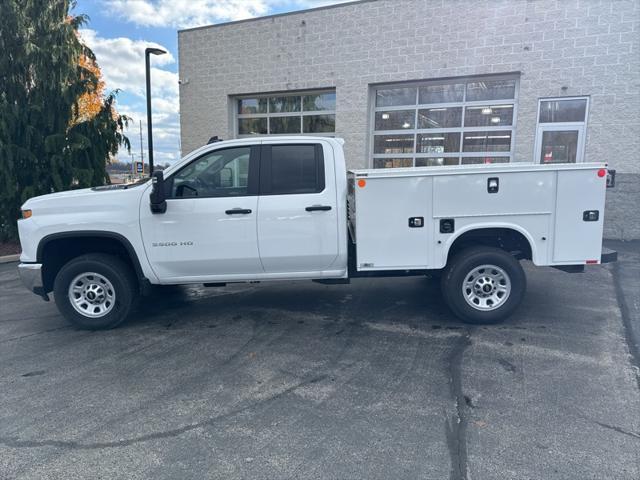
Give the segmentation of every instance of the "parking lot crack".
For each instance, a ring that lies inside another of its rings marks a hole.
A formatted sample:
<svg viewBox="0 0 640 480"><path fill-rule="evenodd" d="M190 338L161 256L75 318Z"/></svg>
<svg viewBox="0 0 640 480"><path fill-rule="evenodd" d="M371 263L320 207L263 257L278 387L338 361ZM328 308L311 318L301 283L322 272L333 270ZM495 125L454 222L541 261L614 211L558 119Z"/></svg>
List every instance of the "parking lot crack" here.
<svg viewBox="0 0 640 480"><path fill-rule="evenodd" d="M116 441L87 443L71 440L57 440L53 439L33 440L22 440L16 437L0 437L0 444L12 448L31 448L52 447L76 450L95 450L111 448L125 447L144 442L160 439L175 437L194 430L214 425L215 423L253 409L259 405L268 404L293 392L302 387L319 382L325 379L328 375L320 375L302 381L262 400L229 411L202 421L177 428L143 435L129 439L124 439Z"/></svg>
<svg viewBox="0 0 640 480"><path fill-rule="evenodd" d="M71 326L64 326L43 330L29 334L8 338L1 341L0 340L0 344L24 339L60 330L67 329L71 329Z"/></svg>
<svg viewBox="0 0 640 480"><path fill-rule="evenodd" d="M633 438L640 439L640 433L638 433L624 429L624 428L608 424L594 419L578 408L574 405L572 405L570 410L575 416L584 420L588 422L593 423L603 428L615 431L622 434L629 436Z"/></svg>
<svg viewBox="0 0 640 480"><path fill-rule="evenodd" d="M640 434L623 429L623 428L611 425L597 421L594 420L594 423L604 428L612 430L625 435L629 436L633 438L640 439Z"/></svg>
<svg viewBox="0 0 640 480"><path fill-rule="evenodd" d="M469 406L466 401L462 385L462 364L465 351L472 343L470 333L459 337L456 341L448 359L449 379L449 391L454 404L453 414L445 416L445 431L451 463L450 480L469 480L467 457L467 433L468 421L467 410Z"/></svg>

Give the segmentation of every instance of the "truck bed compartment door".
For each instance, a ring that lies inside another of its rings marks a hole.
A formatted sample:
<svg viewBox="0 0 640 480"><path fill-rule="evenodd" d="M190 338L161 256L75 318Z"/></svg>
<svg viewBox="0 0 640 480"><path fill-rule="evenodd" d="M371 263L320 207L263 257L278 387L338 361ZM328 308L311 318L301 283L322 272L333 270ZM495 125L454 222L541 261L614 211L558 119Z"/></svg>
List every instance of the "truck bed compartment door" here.
<svg viewBox="0 0 640 480"><path fill-rule="evenodd" d="M604 218L605 195L606 189L606 175L598 176L598 169L589 169L585 170L560 170L557 174L557 198L554 241L553 246L553 262L572 262L583 263L588 260L599 260L601 255Z"/></svg>
<svg viewBox="0 0 640 480"><path fill-rule="evenodd" d="M433 234L432 205L432 179L426 176L420 177L370 178L360 182L356 189L357 268L363 270L424 269L429 265L431 250L430 246Z"/></svg>

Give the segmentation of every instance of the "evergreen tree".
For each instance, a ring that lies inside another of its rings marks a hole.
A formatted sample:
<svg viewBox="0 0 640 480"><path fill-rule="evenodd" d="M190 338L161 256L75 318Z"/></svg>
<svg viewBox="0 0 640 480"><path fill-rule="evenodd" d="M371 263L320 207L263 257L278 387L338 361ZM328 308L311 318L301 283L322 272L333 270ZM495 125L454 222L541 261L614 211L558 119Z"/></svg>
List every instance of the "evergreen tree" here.
<svg viewBox="0 0 640 480"><path fill-rule="evenodd" d="M86 20L85 15L73 16L68 11L75 5L68 0L1 0L0 8L0 239L15 239L17 235L16 222L21 204L30 197L67 189L101 185L109 181L104 166L122 144L129 149L129 142L122 132L128 118L115 113L113 93L103 99L100 109L91 116L80 115L78 103L81 98L100 90L102 82L96 73L94 53L79 40L78 29Z"/></svg>

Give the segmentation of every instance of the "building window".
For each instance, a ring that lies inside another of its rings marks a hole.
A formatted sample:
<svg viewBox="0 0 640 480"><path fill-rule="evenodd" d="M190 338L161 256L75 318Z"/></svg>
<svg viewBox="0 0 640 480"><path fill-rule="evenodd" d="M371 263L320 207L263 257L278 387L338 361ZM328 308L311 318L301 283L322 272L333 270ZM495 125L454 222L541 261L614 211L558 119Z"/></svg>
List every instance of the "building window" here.
<svg viewBox="0 0 640 480"><path fill-rule="evenodd" d="M504 163L512 161L514 146L518 78L513 76L500 76L414 83L407 85L379 86L374 88L374 103L372 123L371 148L374 168L387 168L494 163Z"/></svg>
<svg viewBox="0 0 640 480"><path fill-rule="evenodd" d="M336 94L334 90L326 90L288 94L255 95L250 97L240 97L236 99L236 110L235 133L236 137L241 137L253 135L310 135L333 136L335 132L335 118Z"/></svg>
<svg viewBox="0 0 640 480"><path fill-rule="evenodd" d="M534 162L538 163L575 163L584 161L585 136L588 111L588 97L565 97L561 98L541 99L539 103Z"/></svg>

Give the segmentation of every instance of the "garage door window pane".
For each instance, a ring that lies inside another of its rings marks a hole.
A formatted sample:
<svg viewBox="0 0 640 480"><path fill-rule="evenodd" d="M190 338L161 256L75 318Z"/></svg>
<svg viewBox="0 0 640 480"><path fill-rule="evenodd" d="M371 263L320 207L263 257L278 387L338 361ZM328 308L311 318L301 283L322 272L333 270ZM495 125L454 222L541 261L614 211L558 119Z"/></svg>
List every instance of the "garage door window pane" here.
<svg viewBox="0 0 640 480"><path fill-rule="evenodd" d="M382 159L378 158L374 160L374 168L407 168L413 166L413 158L388 158Z"/></svg>
<svg viewBox="0 0 640 480"><path fill-rule="evenodd" d="M472 106L466 107L465 114L465 126L472 127L499 126L510 126L513 122L513 105L494 105L490 106Z"/></svg>
<svg viewBox="0 0 640 480"><path fill-rule="evenodd" d="M545 123L568 122L585 122L587 99L574 99L572 100L542 101L540 105L540 110L539 123Z"/></svg>
<svg viewBox="0 0 640 480"><path fill-rule="evenodd" d="M238 100L238 114L244 114L267 113L267 98L250 98L248 99L242 99Z"/></svg>
<svg viewBox="0 0 640 480"><path fill-rule="evenodd" d="M501 131L483 132L464 132L464 141L463 152L481 152L485 151L506 152L510 151L511 147L511 131Z"/></svg>
<svg viewBox="0 0 640 480"><path fill-rule="evenodd" d="M300 97L296 96L297 97L273 97L269 99L269 113L300 112Z"/></svg>
<svg viewBox="0 0 640 480"><path fill-rule="evenodd" d="M484 164L505 163L509 163L509 157L462 157L462 165L475 164Z"/></svg>
<svg viewBox="0 0 640 480"><path fill-rule="evenodd" d="M376 135L374 139L374 153L382 154L413 153L414 135Z"/></svg>
<svg viewBox="0 0 640 480"><path fill-rule="evenodd" d="M267 134L267 118L243 118L238 120L238 134Z"/></svg>
<svg viewBox="0 0 640 480"><path fill-rule="evenodd" d="M418 129L437 128L450 128L461 127L462 115L462 107L450 107L446 108L419 109L418 113Z"/></svg>
<svg viewBox="0 0 640 480"><path fill-rule="evenodd" d="M381 89L376 91L376 106L381 107L390 106L411 105L415 105L416 101L416 87L408 87L406 88L401 88Z"/></svg>
<svg viewBox="0 0 640 480"><path fill-rule="evenodd" d="M467 90L466 101L482 101L487 100L510 99L515 98L515 80L490 80L486 81L478 81L467 83Z"/></svg>
<svg viewBox="0 0 640 480"><path fill-rule="evenodd" d="M335 132L335 115L309 115L303 117L304 133L320 133Z"/></svg>
<svg viewBox="0 0 640 480"><path fill-rule="evenodd" d="M270 123L270 134L300 133L300 116L294 116L292 117L271 117L269 121Z"/></svg>
<svg viewBox="0 0 640 480"><path fill-rule="evenodd" d="M576 130L568 130L566 131L544 131L542 137L542 145L540 163L576 163L579 132Z"/></svg>
<svg viewBox="0 0 640 480"><path fill-rule="evenodd" d="M418 134L417 139L417 153L441 153L460 152L460 133L455 133Z"/></svg>
<svg viewBox="0 0 640 480"><path fill-rule="evenodd" d="M270 113L297 112L301 110L300 96L284 96L282 97L273 97L269 99L269 109Z"/></svg>
<svg viewBox="0 0 640 480"><path fill-rule="evenodd" d="M414 128L415 110L402 110L396 111L377 112L375 116L375 130L396 130Z"/></svg>
<svg viewBox="0 0 640 480"><path fill-rule="evenodd" d="M335 92L330 92L332 93L327 93L311 95L307 95L303 96L303 107L304 111L312 111L335 110L336 104L336 96Z"/></svg>
<svg viewBox="0 0 640 480"><path fill-rule="evenodd" d="M455 165L459 165L460 159L457 157L430 157L426 158L415 158L415 167L426 166L438 166Z"/></svg>
<svg viewBox="0 0 640 480"><path fill-rule="evenodd" d="M459 102L463 101L465 84L446 84L442 85L431 85L419 88L419 104L444 103Z"/></svg>

